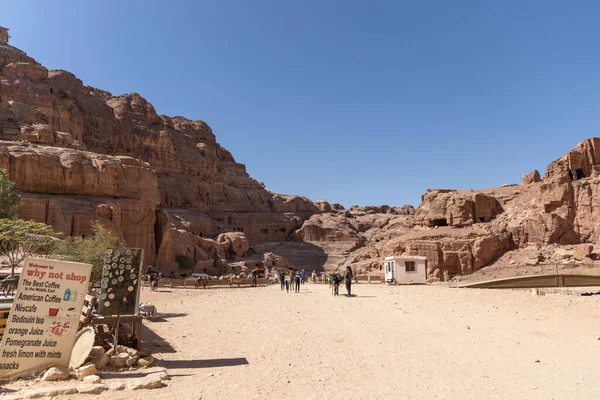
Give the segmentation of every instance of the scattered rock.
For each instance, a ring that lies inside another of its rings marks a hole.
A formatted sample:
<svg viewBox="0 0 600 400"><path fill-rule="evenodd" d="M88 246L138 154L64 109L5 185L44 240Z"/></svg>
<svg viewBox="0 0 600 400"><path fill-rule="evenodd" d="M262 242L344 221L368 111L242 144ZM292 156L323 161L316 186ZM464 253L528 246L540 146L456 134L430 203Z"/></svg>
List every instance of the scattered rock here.
<svg viewBox="0 0 600 400"><path fill-rule="evenodd" d="M64 388L54 388L50 387L46 388L33 389L28 391L24 393L24 398L28 399L32 399L48 397L63 396L70 395L78 393L78 389L70 387Z"/></svg>
<svg viewBox="0 0 600 400"><path fill-rule="evenodd" d="M148 367L154 364L155 360L152 356L147 356L149 357L144 357L139 359L137 362L138 365L142 367Z"/></svg>
<svg viewBox="0 0 600 400"><path fill-rule="evenodd" d="M101 378L97 375L91 375L84 377L83 380L86 383L90 383L94 384L99 383L101 382Z"/></svg>
<svg viewBox="0 0 600 400"><path fill-rule="evenodd" d="M99 370L103 369L108 363L109 362L109 358L106 354L102 353L98 353L92 360L91 362L95 365L96 369Z"/></svg>
<svg viewBox="0 0 600 400"><path fill-rule="evenodd" d="M43 381L52 381L65 380L69 378L70 374L69 375L69 370L67 367L57 366L58 367L53 367L47 370L45 374L43 375L42 380Z"/></svg>
<svg viewBox="0 0 600 400"><path fill-rule="evenodd" d="M123 368L126 364L128 359L129 359L129 355L126 353L122 353L116 356L110 357L109 361L109 365L117 369Z"/></svg>
<svg viewBox="0 0 600 400"><path fill-rule="evenodd" d="M145 389L151 389L160 388L162 385L162 381L160 377L156 374L151 374L143 378L133 379L129 381L127 385L128 389L132 390Z"/></svg>
<svg viewBox="0 0 600 400"><path fill-rule="evenodd" d="M99 394L105 391L109 390L109 386L105 384L92 384L80 385L76 388L79 393L84 394Z"/></svg>
<svg viewBox="0 0 600 400"><path fill-rule="evenodd" d="M539 171L535 170L523 176L522 177L522 181L524 185L527 185L533 183L539 182L541 181L541 177Z"/></svg>
<svg viewBox="0 0 600 400"><path fill-rule="evenodd" d="M121 382L110 382L108 383L107 384L108 388L111 390L117 391L124 390L126 387L125 383Z"/></svg>
<svg viewBox="0 0 600 400"><path fill-rule="evenodd" d="M126 365L132 367L136 365L137 364L140 357L139 356L135 356L137 357L133 357L128 359L127 358Z"/></svg>
<svg viewBox="0 0 600 400"><path fill-rule="evenodd" d="M136 349L130 348L126 348L126 353L131 357L139 357L141 356L139 351Z"/></svg>
<svg viewBox="0 0 600 400"><path fill-rule="evenodd" d="M574 254L574 258L579 261L584 260L585 257L589 255L593 252L594 246L591 244L583 244L575 246Z"/></svg>
<svg viewBox="0 0 600 400"><path fill-rule="evenodd" d="M100 354L105 354L105 349L101 346L93 346L89 354L89 357L93 358Z"/></svg>
<svg viewBox="0 0 600 400"><path fill-rule="evenodd" d="M97 374L97 370L94 364L92 363L86 363L81 367L75 370L77 379L80 380L88 376Z"/></svg>
<svg viewBox="0 0 600 400"><path fill-rule="evenodd" d="M573 257L574 253L572 250L562 249L564 248L558 248L552 255L552 259L558 260L562 260L567 259Z"/></svg>

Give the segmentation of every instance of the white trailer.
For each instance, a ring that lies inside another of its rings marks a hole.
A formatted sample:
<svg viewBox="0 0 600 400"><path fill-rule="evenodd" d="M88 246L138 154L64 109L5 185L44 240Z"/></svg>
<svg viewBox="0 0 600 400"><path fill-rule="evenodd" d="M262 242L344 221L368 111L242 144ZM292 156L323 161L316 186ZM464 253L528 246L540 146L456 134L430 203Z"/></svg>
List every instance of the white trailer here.
<svg viewBox="0 0 600 400"><path fill-rule="evenodd" d="M427 261L425 256L387 256L384 261L385 271L385 279L386 283L415 284L421 284L426 283L427 275Z"/></svg>

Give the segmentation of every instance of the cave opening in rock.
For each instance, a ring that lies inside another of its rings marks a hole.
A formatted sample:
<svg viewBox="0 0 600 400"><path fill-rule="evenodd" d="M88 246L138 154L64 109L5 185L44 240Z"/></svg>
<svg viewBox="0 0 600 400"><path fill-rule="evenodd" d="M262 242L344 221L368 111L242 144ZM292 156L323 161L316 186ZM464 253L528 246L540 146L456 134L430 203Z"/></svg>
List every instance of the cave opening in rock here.
<svg viewBox="0 0 600 400"><path fill-rule="evenodd" d="M584 178L585 178L585 175L582 169L576 169L576 174L577 180Z"/></svg>
<svg viewBox="0 0 600 400"><path fill-rule="evenodd" d="M448 223L446 219L444 217L443 219L439 219L431 220L431 226L448 226Z"/></svg>
<svg viewBox="0 0 600 400"><path fill-rule="evenodd" d="M485 217L479 217L479 222L486 222L485 219Z"/></svg>
<svg viewBox="0 0 600 400"><path fill-rule="evenodd" d="M572 171L570 171L569 169L568 174L571 180L574 180L574 177Z"/></svg>

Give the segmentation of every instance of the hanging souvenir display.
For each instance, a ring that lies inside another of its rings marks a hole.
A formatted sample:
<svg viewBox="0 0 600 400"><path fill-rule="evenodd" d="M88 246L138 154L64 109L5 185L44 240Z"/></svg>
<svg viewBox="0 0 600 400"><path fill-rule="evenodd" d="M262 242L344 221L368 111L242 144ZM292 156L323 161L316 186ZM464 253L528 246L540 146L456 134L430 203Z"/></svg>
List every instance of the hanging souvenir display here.
<svg viewBox="0 0 600 400"><path fill-rule="evenodd" d="M98 301L98 310L99 314L104 316L115 315L133 315L137 312L137 308L139 300L139 291L141 274L142 258L143 253L142 249L121 248L117 249L108 249L106 253L102 274L101 285L101 290Z"/></svg>

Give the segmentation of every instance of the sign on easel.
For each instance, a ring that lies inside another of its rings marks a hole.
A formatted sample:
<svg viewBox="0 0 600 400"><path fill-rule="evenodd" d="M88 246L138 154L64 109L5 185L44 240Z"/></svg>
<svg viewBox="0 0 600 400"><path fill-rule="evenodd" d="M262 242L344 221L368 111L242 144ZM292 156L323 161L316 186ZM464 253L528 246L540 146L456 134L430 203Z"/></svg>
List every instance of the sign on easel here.
<svg viewBox="0 0 600 400"><path fill-rule="evenodd" d="M7 324L5 328L0 351L0 378L16 377L46 366L68 366L77 331L84 298L87 290L92 266L87 264L45 259L28 258L25 261Z"/></svg>

